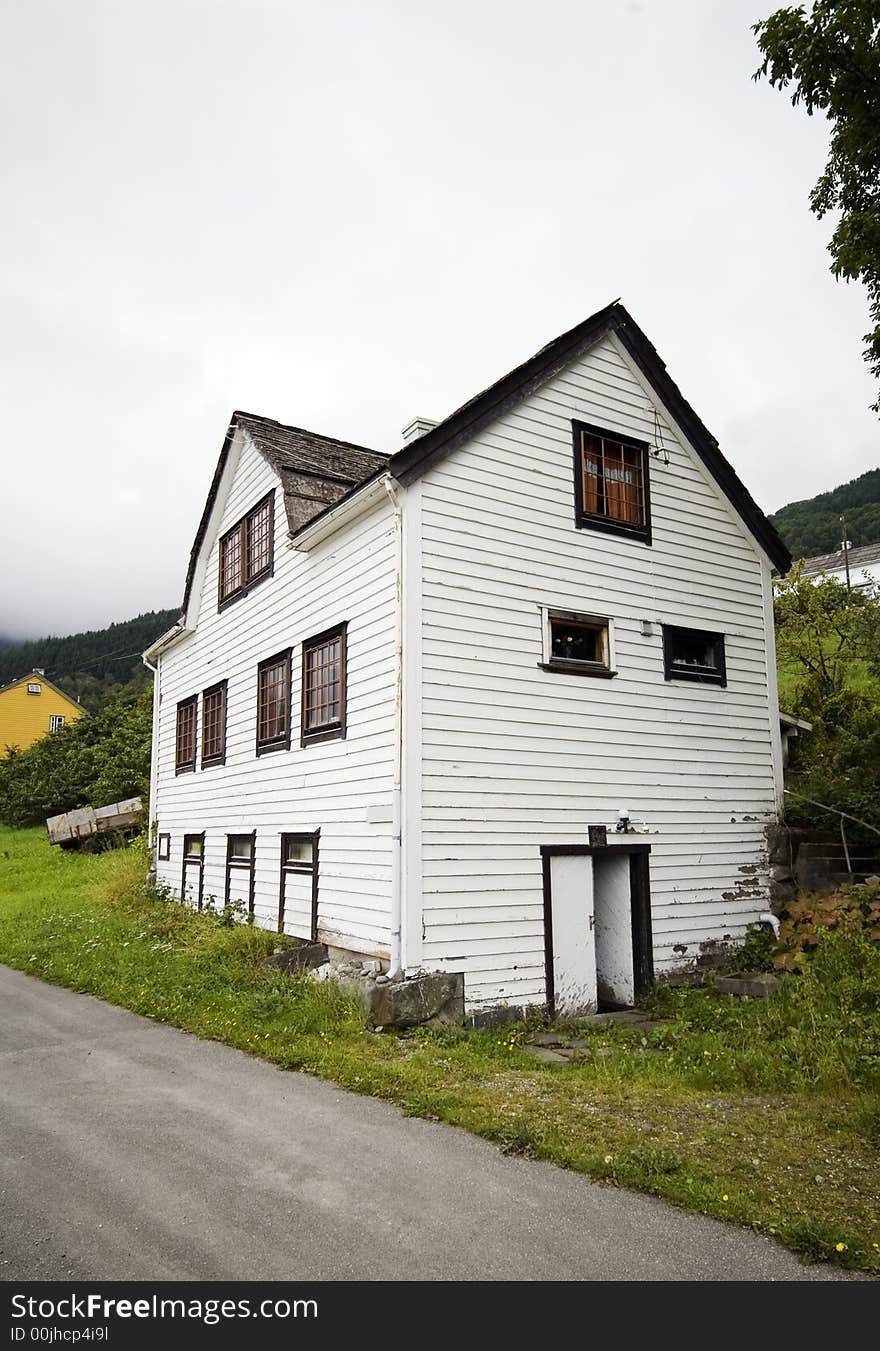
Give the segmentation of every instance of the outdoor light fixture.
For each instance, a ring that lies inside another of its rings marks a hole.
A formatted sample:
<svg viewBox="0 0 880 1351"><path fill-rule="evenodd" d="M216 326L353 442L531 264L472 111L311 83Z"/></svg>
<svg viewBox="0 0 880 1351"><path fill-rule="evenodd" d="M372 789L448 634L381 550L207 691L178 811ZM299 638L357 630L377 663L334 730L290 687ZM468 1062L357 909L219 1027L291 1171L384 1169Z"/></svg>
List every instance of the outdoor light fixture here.
<svg viewBox="0 0 880 1351"><path fill-rule="evenodd" d="M615 830L619 833L628 833L630 828L630 813L628 807L621 807L618 813L618 817Z"/></svg>

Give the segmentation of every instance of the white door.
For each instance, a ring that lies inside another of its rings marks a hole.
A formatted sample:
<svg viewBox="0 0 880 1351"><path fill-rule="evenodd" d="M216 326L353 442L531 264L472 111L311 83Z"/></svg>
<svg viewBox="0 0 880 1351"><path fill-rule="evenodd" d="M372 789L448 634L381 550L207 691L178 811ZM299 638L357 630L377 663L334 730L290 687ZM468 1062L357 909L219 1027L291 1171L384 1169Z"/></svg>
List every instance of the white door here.
<svg viewBox="0 0 880 1351"><path fill-rule="evenodd" d="M554 1000L556 1013L561 1016L571 1016L596 1010L597 1004L593 863L591 855L553 855L550 859L550 881Z"/></svg>

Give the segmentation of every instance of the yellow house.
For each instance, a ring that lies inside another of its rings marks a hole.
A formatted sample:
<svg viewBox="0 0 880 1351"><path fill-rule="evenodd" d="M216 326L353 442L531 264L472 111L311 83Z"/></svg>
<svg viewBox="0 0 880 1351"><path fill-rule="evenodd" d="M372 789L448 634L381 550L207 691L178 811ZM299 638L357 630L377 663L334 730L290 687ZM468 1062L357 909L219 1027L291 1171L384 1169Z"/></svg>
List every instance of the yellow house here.
<svg viewBox="0 0 880 1351"><path fill-rule="evenodd" d="M13 746L25 750L44 735L56 731L83 716L86 710L46 679L42 671L36 670L29 675L14 681L0 689L0 756L4 756Z"/></svg>

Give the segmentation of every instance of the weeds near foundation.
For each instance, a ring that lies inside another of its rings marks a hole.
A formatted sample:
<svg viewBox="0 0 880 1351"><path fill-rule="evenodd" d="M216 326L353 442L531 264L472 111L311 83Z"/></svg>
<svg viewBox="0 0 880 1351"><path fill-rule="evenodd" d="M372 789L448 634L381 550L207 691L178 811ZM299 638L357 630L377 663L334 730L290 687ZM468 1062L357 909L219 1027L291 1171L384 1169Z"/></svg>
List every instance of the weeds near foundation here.
<svg viewBox="0 0 880 1351"><path fill-rule="evenodd" d="M703 989L656 989L650 1009L664 1020L656 1030L588 1025L574 1030L585 1045L581 1060L557 1066L538 1064L528 1056L525 1024L469 1033L462 1028L422 1029L407 1036L366 1032L361 1009L332 983L284 974L266 962L279 936L248 924L227 925L215 912L196 913L146 884L142 846L90 857L50 850L41 831L0 831L0 960L43 979L80 990L293 1069L319 1074L343 1087L391 1100L408 1113L451 1123L495 1141L506 1154L548 1160L608 1182L657 1194L682 1207L760 1229L812 1260L827 1260L880 1273L880 1078L880 972L875 948L850 947L844 934L818 944L805 976L782 976L782 994L771 1000L741 1001Z"/></svg>

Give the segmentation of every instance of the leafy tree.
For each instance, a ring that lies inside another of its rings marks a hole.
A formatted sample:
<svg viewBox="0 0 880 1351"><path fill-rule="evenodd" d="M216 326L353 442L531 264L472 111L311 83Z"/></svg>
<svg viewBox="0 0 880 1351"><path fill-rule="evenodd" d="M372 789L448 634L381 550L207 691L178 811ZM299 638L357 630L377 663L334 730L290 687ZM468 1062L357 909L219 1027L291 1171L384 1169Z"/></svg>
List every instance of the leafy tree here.
<svg viewBox="0 0 880 1351"><path fill-rule="evenodd" d="M833 209L841 213L829 245L833 275L866 284L873 330L865 336L865 358L873 374L880 380L880 0L816 0L808 17L803 6L783 8L753 26L764 59L754 78L766 77L774 88L793 86L792 104L804 103L807 113L824 112L832 126L828 163L810 195L810 207L819 219ZM880 412L880 399L872 406Z"/></svg>
<svg viewBox="0 0 880 1351"><path fill-rule="evenodd" d="M880 599L876 592L848 591L843 583L833 578L807 579L798 566L777 585L775 603L778 654L783 708L812 722L812 731L797 739L786 782L793 795L788 801L787 814L794 821L836 829L837 818L812 807L801 799L809 798L880 828ZM862 836L876 847L877 837L868 832Z"/></svg>
<svg viewBox="0 0 880 1351"><path fill-rule="evenodd" d="M65 726L60 732L44 736L25 751L14 750L0 762L0 820L15 827L41 823L49 816L88 804L99 806L148 792L152 715L152 700L149 692L139 693L123 690L107 694L97 714Z"/></svg>

